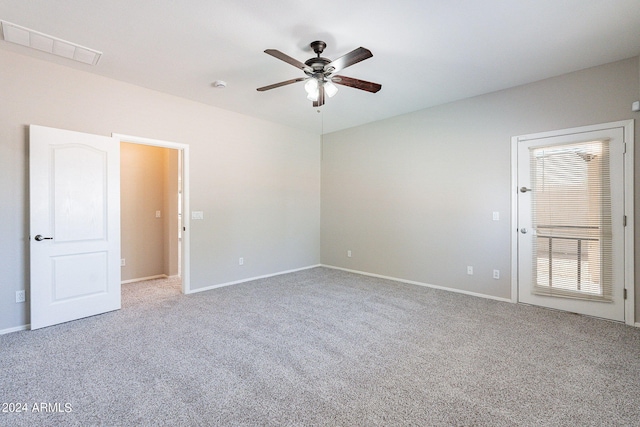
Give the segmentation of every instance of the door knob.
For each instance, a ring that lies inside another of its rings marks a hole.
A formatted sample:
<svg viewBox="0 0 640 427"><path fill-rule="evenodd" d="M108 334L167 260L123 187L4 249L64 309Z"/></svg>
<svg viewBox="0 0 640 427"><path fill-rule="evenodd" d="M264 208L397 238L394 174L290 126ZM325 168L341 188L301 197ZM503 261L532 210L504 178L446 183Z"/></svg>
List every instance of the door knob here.
<svg viewBox="0 0 640 427"><path fill-rule="evenodd" d="M522 234L526 234L527 233L527 229L525 228L521 228L520 231Z"/></svg>
<svg viewBox="0 0 640 427"><path fill-rule="evenodd" d="M527 188L523 186L523 187L520 188L520 192L524 193L528 191L532 191L532 189Z"/></svg>
<svg viewBox="0 0 640 427"><path fill-rule="evenodd" d="M54 238L52 237L43 237L43 236L39 234L35 236L35 240L38 241L47 240L51 240Z"/></svg>

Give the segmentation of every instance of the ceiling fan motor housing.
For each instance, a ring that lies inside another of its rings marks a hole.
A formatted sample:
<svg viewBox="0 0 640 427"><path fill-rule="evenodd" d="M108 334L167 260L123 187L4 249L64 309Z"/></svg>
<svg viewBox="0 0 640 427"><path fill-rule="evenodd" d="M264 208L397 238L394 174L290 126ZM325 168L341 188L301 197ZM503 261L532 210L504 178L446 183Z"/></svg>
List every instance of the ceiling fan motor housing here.
<svg viewBox="0 0 640 427"><path fill-rule="evenodd" d="M309 76L319 72L321 73L325 71L325 66L333 61L326 58L320 57L315 58L311 58L305 61L305 65L309 66L313 71L313 73L306 72Z"/></svg>

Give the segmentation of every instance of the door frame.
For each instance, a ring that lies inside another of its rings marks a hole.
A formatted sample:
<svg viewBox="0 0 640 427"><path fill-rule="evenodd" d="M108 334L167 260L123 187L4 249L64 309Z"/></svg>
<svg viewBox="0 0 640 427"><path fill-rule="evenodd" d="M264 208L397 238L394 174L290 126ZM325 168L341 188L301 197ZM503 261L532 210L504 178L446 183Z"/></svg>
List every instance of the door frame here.
<svg viewBox="0 0 640 427"><path fill-rule="evenodd" d="M120 143L124 142L166 148L178 150L182 152L182 166L181 170L182 188L182 238L180 243L181 247L181 272L182 290L183 294L187 294L191 293L190 278L190 243L189 222L190 216L187 214L190 212L189 203L189 145L187 144L122 134L112 133L112 137L118 138Z"/></svg>
<svg viewBox="0 0 640 427"><path fill-rule="evenodd" d="M561 136L586 132L598 131L621 127L623 131L623 140L625 144L624 167L624 214L626 218L626 225L624 229L624 286L627 298L624 302L625 312L625 324L630 325L635 325L635 294L634 269L635 261L634 238L634 119L593 125L515 136L511 137L511 302L518 303L518 283L518 231L517 227L518 221L518 146L520 142L536 139Z"/></svg>

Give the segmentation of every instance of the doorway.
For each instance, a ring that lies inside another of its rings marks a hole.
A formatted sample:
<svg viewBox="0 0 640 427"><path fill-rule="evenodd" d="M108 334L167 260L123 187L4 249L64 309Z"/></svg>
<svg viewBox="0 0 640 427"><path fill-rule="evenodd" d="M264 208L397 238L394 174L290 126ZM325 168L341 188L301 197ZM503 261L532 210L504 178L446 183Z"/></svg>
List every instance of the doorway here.
<svg viewBox="0 0 640 427"><path fill-rule="evenodd" d="M121 200L121 280L122 284L147 280L168 279L175 283L179 282L179 201L178 150L168 148L124 142L120 142Z"/></svg>
<svg viewBox="0 0 640 427"><path fill-rule="evenodd" d="M513 219L516 226L513 232L513 290L518 302L619 321L633 322L633 196L633 121L613 123L517 137L512 138L513 188L515 194Z"/></svg>
<svg viewBox="0 0 640 427"><path fill-rule="evenodd" d="M183 213L188 211L188 145L133 136L113 134L120 141L123 151L132 154L130 161L139 163L135 166L138 175L142 174L146 183L126 182L123 175L122 188L123 210L127 204L137 206L122 214L135 217L122 220L123 237L122 238L123 282L158 278L166 276L170 278L180 277L182 293L190 293L187 221ZM131 255L138 254L135 268L127 269L127 250ZM140 198L139 203L124 201L125 197ZM134 227L134 236L124 236L128 228ZM121 157L124 163L126 153ZM146 188L134 188L141 186Z"/></svg>

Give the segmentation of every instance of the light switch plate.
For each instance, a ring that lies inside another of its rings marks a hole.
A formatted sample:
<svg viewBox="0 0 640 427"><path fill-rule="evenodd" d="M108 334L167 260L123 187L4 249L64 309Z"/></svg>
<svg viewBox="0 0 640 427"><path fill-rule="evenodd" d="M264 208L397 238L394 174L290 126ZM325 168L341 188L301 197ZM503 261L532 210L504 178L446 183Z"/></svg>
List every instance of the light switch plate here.
<svg viewBox="0 0 640 427"><path fill-rule="evenodd" d="M203 220L203 212L201 211L192 211L192 220Z"/></svg>

